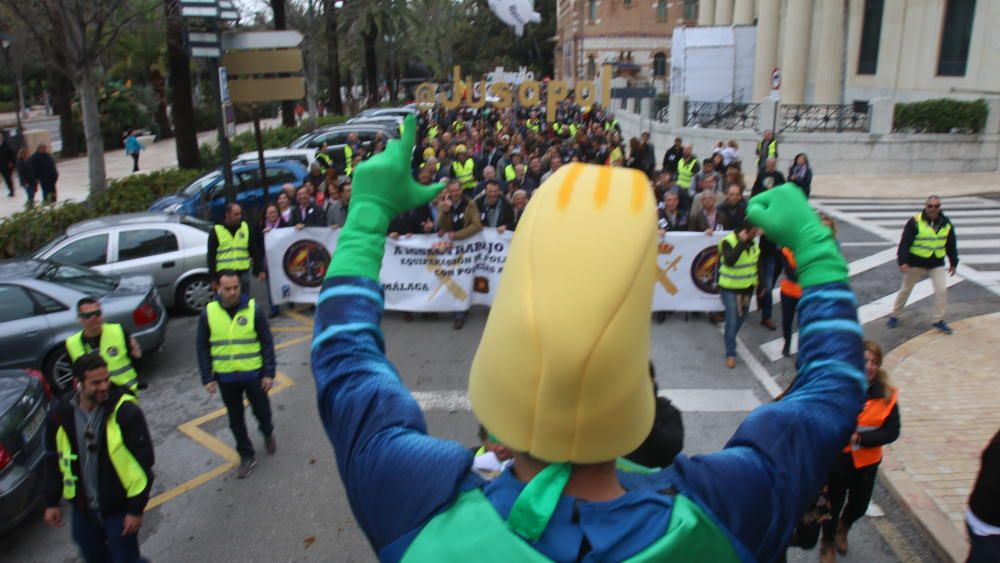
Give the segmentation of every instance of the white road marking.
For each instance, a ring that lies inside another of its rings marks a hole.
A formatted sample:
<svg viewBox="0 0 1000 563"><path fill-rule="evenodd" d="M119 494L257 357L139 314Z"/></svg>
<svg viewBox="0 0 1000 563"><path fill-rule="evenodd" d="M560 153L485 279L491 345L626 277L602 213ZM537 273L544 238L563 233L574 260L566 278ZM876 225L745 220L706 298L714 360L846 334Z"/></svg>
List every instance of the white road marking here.
<svg viewBox="0 0 1000 563"><path fill-rule="evenodd" d="M659 395L669 398L674 405L683 412L691 413L698 412L748 412L760 406L761 402L751 389L660 389ZM423 411L471 411L471 405L467 392L463 390L443 390L439 391L417 391L411 392Z"/></svg>
<svg viewBox="0 0 1000 563"><path fill-rule="evenodd" d="M869 212L857 212L852 214L858 217L869 219L875 219L898 218L905 220L915 215L915 212L872 211L871 211ZM950 218L963 217L971 217L996 216L1000 213L1000 209L993 208L987 209L945 211L945 215Z"/></svg>
<svg viewBox="0 0 1000 563"><path fill-rule="evenodd" d="M842 242L841 245L843 247L883 247L895 244L890 242L884 241L875 241L873 242Z"/></svg>
<svg viewBox="0 0 1000 563"><path fill-rule="evenodd" d="M989 225L1000 224L1000 211L996 215L989 217L959 218L950 218L956 229L956 232L963 235L967 229L963 228L968 225ZM905 220L872 219L872 222L880 226L889 227L901 226L905 224Z"/></svg>
<svg viewBox="0 0 1000 563"><path fill-rule="evenodd" d="M960 256L961 263L970 264L991 264L1000 263L1000 254L965 254Z"/></svg>

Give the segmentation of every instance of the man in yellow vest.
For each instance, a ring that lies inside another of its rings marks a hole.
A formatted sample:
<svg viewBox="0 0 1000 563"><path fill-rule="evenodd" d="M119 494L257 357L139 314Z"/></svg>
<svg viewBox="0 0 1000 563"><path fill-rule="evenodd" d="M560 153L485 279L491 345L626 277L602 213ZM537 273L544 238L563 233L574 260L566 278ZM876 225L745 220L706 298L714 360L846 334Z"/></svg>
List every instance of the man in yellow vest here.
<svg viewBox="0 0 1000 563"><path fill-rule="evenodd" d="M137 533L141 527L153 480L154 449L145 419L135 397L111 385L107 362L95 351L77 358L73 365L73 374L78 383L78 393L57 403L51 408L45 434L47 455L44 464L45 523L55 528L63 527L61 503L63 498L72 505L72 535L85 561L141 561Z"/></svg>
<svg viewBox="0 0 1000 563"><path fill-rule="evenodd" d="M933 194L926 200L924 209L908 220L904 227L897 255L900 270L903 274L902 284L887 322L888 328L894 328L915 284L926 275L932 280L935 297L935 306L932 319L932 326L942 333L951 334L952 330L944 319L947 308L947 288L944 259L947 255L949 263L947 270L948 275L955 275L959 261L955 229L948 218L941 211L941 199Z"/></svg>
<svg viewBox="0 0 1000 563"><path fill-rule="evenodd" d="M736 367L736 337L746 317L758 278L757 267L760 250L754 239L759 233L755 227L748 222L744 222L718 243L719 264L718 283L725 311L724 340L725 344L726 366L731 369Z"/></svg>
<svg viewBox="0 0 1000 563"><path fill-rule="evenodd" d="M455 149L455 159L452 165L453 176L460 182L464 191L472 190L476 187L475 168L475 161L470 153L469 154L465 145L460 144Z"/></svg>
<svg viewBox="0 0 1000 563"><path fill-rule="evenodd" d="M757 157L758 172L763 171L768 159L773 158L778 159L778 143L772 130L765 130L761 139L756 146L755 153Z"/></svg>
<svg viewBox="0 0 1000 563"><path fill-rule="evenodd" d="M86 354L95 351L99 352L108 365L111 383L137 396L138 390L138 375L131 361L142 358L142 351L137 341L127 333L120 324L104 323L100 302L91 297L84 297L77 302L77 315L83 329L66 340L66 347L71 363Z"/></svg>
<svg viewBox="0 0 1000 563"><path fill-rule="evenodd" d="M200 317L197 332L196 350L201 380L209 394L220 392L228 414L230 428L233 433L241 460L237 473L239 479L249 476L256 463L254 447L249 437L245 421L243 401L245 396L249 403L265 440L265 447L269 456L277 451L268 392L272 387L275 374L275 350L266 315L256 305L255 300L240 291L240 277L233 270L222 270L217 277L219 299L208 304Z"/></svg>
<svg viewBox="0 0 1000 563"><path fill-rule="evenodd" d="M355 156L359 148L359 139L356 132L349 133L343 149L344 166L343 173L348 176L352 175Z"/></svg>
<svg viewBox="0 0 1000 563"><path fill-rule="evenodd" d="M316 154L315 160L320 164L324 171L333 167L333 162L332 157L328 153L329 145L325 140Z"/></svg>
<svg viewBox="0 0 1000 563"><path fill-rule="evenodd" d="M677 170L676 185L689 193L692 186L692 179L700 170L698 159L693 153L693 148L691 144L686 144L683 148L683 152L681 157L677 162Z"/></svg>
<svg viewBox="0 0 1000 563"><path fill-rule="evenodd" d="M210 278L214 279L219 271L226 270L236 271L240 277L242 292L248 294L250 290L250 276L251 268L261 282L266 279L266 273L262 265L261 251L258 247L258 237L252 236L248 223L243 220L241 206L236 203L227 203L223 223L214 225L213 229L209 231L207 254L207 260Z"/></svg>

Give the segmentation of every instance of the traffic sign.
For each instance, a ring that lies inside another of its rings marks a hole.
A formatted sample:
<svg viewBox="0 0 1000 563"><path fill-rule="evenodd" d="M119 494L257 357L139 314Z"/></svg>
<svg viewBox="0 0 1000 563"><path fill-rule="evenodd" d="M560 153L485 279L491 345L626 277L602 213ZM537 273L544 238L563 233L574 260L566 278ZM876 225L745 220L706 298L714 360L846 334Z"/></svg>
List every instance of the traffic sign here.
<svg viewBox="0 0 1000 563"><path fill-rule="evenodd" d="M772 90L780 90L781 84L781 73L780 68L776 67L772 70L770 82Z"/></svg>
<svg viewBox="0 0 1000 563"><path fill-rule="evenodd" d="M256 49L275 49L296 47L303 42L303 35L296 31L265 31L261 32L249 32L227 33L222 36L223 47L226 51Z"/></svg>

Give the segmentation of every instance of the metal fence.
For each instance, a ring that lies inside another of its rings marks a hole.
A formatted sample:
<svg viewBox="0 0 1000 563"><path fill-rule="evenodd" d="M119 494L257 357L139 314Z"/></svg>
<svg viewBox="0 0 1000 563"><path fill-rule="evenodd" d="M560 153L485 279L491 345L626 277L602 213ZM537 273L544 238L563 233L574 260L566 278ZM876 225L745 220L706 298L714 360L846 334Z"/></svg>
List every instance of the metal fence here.
<svg viewBox="0 0 1000 563"><path fill-rule="evenodd" d="M668 122L669 108L669 100L661 98L654 98L652 108L653 119L664 123Z"/></svg>
<svg viewBox="0 0 1000 563"><path fill-rule="evenodd" d="M760 103L704 102L688 101L686 108L685 126L691 127L714 128L731 130L742 129L756 129L758 124Z"/></svg>
<svg viewBox="0 0 1000 563"><path fill-rule="evenodd" d="M779 111L779 132L870 132L870 106L846 105L795 105L781 104Z"/></svg>

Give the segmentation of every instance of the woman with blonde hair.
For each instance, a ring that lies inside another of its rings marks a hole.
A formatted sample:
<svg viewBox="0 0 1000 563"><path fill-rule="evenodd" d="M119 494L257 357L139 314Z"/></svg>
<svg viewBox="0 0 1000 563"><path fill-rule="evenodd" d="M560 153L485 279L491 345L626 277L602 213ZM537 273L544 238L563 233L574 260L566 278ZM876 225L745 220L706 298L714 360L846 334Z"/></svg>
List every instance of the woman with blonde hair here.
<svg viewBox="0 0 1000 563"><path fill-rule="evenodd" d="M882 458L882 447L895 441L900 433L900 420L898 402L898 391L892 384L886 371L882 368L883 354L881 347L873 341L867 339L864 343L865 372L868 382L866 402L857 420L857 429L836 461L828 482L828 493L832 507L832 518L823 525L820 558L821 563L833 563L836 559L836 553L846 554L848 550L848 533L852 525L865 514L871 499L879 464Z"/></svg>

